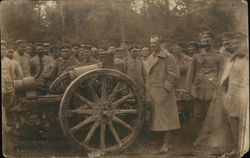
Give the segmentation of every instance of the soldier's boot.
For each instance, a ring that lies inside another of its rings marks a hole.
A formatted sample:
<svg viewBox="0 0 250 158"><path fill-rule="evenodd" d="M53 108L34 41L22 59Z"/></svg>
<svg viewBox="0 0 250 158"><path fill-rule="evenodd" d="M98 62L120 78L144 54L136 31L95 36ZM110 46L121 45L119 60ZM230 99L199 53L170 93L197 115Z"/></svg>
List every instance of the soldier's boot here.
<svg viewBox="0 0 250 158"><path fill-rule="evenodd" d="M169 131L167 131L164 133L162 146L160 150L160 153L165 153L169 152L169 149L173 147L172 146L170 143L170 138L171 136Z"/></svg>

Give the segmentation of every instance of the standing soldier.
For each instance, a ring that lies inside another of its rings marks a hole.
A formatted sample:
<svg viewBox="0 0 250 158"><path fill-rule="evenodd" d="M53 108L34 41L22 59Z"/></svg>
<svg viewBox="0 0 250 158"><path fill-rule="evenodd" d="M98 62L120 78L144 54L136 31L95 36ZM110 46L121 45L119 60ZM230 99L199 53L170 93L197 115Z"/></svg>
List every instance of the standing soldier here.
<svg viewBox="0 0 250 158"><path fill-rule="evenodd" d="M26 47L25 45L26 41L24 40L18 40L14 43L16 44L16 48L17 48L15 52L14 53L14 59L21 65L24 78L25 77L29 77L31 75L30 72L30 59L31 59L29 55L24 51L26 51Z"/></svg>
<svg viewBox="0 0 250 158"><path fill-rule="evenodd" d="M161 146L160 152L169 152L169 144L170 130L172 130L180 128L180 124L179 120L174 88L175 82L179 77L179 71L175 59L171 54L164 50L160 48L160 37L156 35L151 37L150 42L151 49L153 53L149 56L148 61L149 65L146 70L147 76L147 95L149 98L151 105L150 129L154 131L160 131L164 132L163 143L162 148Z"/></svg>
<svg viewBox="0 0 250 158"><path fill-rule="evenodd" d="M232 55L234 52L233 48L232 47L232 40L234 36L234 33L232 32L225 32L227 33L220 34L219 37L221 38L222 42L222 47L220 48L220 52L224 58L226 60L230 59Z"/></svg>
<svg viewBox="0 0 250 158"><path fill-rule="evenodd" d="M3 137L2 135L3 141L3 151L5 154L6 155L11 154L11 150L12 144L10 144L10 141L8 137L7 139L8 133L9 133L11 129L10 126L10 122L8 121L9 117L9 111L13 105L15 95L13 82L12 69L11 64L9 60L6 56L7 52L7 48L6 47L2 45L1 48L1 76L2 82L1 80L2 86L2 127Z"/></svg>
<svg viewBox="0 0 250 158"><path fill-rule="evenodd" d="M71 48L72 54L73 54L72 58L75 58L72 60L77 60L75 61L80 62L78 60L80 48L81 46L78 44L73 44Z"/></svg>
<svg viewBox="0 0 250 158"><path fill-rule="evenodd" d="M55 70L53 75L52 76L53 80L57 77L59 69L59 65L63 60L60 54L60 51L58 46L57 45L53 45L51 48L51 53L53 58L55 62Z"/></svg>
<svg viewBox="0 0 250 158"><path fill-rule="evenodd" d="M125 60L125 71L128 76L133 80L139 89L140 95L144 100L145 94L145 86L146 74L145 69L143 65L142 60L141 60L137 58L139 55L140 51L141 51L139 46L137 45L132 45L128 50L130 53L129 59Z"/></svg>
<svg viewBox="0 0 250 158"><path fill-rule="evenodd" d="M64 46L61 47L61 51L62 59L63 59L59 64L58 75L59 75L69 68L69 67L77 65L79 63L74 59L76 58L72 58L71 55L71 50L69 46L64 45Z"/></svg>
<svg viewBox="0 0 250 158"><path fill-rule="evenodd" d="M54 62L53 64L47 54L46 56L44 53L44 49L42 44L38 44L36 47L36 51L37 55L33 57L32 56L31 63L31 72L32 76L38 77L37 78L37 83L40 85L38 86L47 87L49 86L48 83L50 81L54 71Z"/></svg>
<svg viewBox="0 0 250 158"><path fill-rule="evenodd" d="M115 53L114 56L114 67L115 69L120 71L124 73L125 73L125 66L124 53L125 53L123 48L117 48Z"/></svg>
<svg viewBox="0 0 250 158"><path fill-rule="evenodd" d="M194 54L199 53L199 44L193 41L191 41L190 43L189 41L188 48L188 53L190 57L193 57Z"/></svg>
<svg viewBox="0 0 250 158"><path fill-rule="evenodd" d="M214 35L209 31L205 31L200 34L201 48L201 52L194 55L191 63L190 68L189 74L187 80L187 90L192 94L190 95L194 98L193 103L193 115L192 122L194 125L197 133L199 132L203 121L206 115L208 107L219 81L221 73L223 69L224 60L222 55L217 51L213 49Z"/></svg>
<svg viewBox="0 0 250 158"><path fill-rule="evenodd" d="M33 45L30 43L26 45L26 53L28 53L29 54L31 58L36 55L34 49Z"/></svg>
<svg viewBox="0 0 250 158"><path fill-rule="evenodd" d="M6 56L10 61L12 69L13 73L12 71L13 76L13 80L19 80L23 79L23 74L22 69L19 63L14 59L13 60L13 56L14 50L8 50Z"/></svg>

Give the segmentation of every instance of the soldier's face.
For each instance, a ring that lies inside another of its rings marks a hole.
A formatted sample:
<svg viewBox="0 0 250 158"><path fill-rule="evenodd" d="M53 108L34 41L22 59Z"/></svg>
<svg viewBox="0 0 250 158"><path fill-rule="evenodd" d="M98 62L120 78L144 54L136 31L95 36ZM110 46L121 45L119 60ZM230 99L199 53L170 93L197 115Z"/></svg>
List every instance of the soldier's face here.
<svg viewBox="0 0 250 158"><path fill-rule="evenodd" d="M201 46L207 47L205 46L211 46L213 43L213 38L209 35L203 35L201 38Z"/></svg>
<svg viewBox="0 0 250 158"><path fill-rule="evenodd" d="M25 53L26 49L25 45L19 45L17 48L19 54L22 55Z"/></svg>
<svg viewBox="0 0 250 158"><path fill-rule="evenodd" d="M90 58L91 56L91 51L90 50L86 50L84 51L85 57L86 58Z"/></svg>
<svg viewBox="0 0 250 158"><path fill-rule="evenodd" d="M188 53L192 55L198 52L198 49L196 47L192 46L188 47Z"/></svg>
<svg viewBox="0 0 250 158"><path fill-rule="evenodd" d="M61 51L63 59L68 59L70 54L70 50L68 49L62 49L62 51Z"/></svg>
<svg viewBox="0 0 250 158"><path fill-rule="evenodd" d="M26 48L26 52L30 54L32 53L32 47L31 46L27 46Z"/></svg>
<svg viewBox="0 0 250 158"><path fill-rule="evenodd" d="M37 46L36 49L37 54L40 56L42 56L44 52L44 50L42 46Z"/></svg>
<svg viewBox="0 0 250 158"><path fill-rule="evenodd" d="M160 38L158 37L151 37L150 42L150 46L152 51L158 51L160 48Z"/></svg>
<svg viewBox="0 0 250 158"><path fill-rule="evenodd" d="M77 47L73 47L72 49L72 53L77 57L78 57L80 49Z"/></svg>
<svg viewBox="0 0 250 158"><path fill-rule="evenodd" d="M176 54L180 54L182 52L182 48L178 45L175 45L173 49L173 52Z"/></svg>
<svg viewBox="0 0 250 158"><path fill-rule="evenodd" d="M120 51L116 52L116 58L118 58L122 59L124 56L124 52L123 51Z"/></svg>
<svg viewBox="0 0 250 158"><path fill-rule="evenodd" d="M59 56L60 58L60 51L58 50L54 50L53 55L53 56L56 60Z"/></svg>
<svg viewBox="0 0 250 158"><path fill-rule="evenodd" d="M48 47L44 47L44 53L45 55L49 55L49 48Z"/></svg>
<svg viewBox="0 0 250 158"><path fill-rule="evenodd" d="M80 62L81 61L84 61L85 57L84 51L80 51L79 54L78 58Z"/></svg>

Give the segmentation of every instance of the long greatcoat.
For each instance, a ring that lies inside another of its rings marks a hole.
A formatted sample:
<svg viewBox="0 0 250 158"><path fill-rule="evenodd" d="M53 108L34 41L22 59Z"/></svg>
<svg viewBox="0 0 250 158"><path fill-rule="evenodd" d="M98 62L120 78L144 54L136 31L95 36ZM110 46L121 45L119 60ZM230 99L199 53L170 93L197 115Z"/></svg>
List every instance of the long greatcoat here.
<svg viewBox="0 0 250 158"><path fill-rule="evenodd" d="M244 150L248 149L249 144L245 145L246 144L245 140L249 139L249 133L245 132L249 129L249 124L245 125L248 119L247 115L248 115L249 104L248 100L249 92L249 67L248 65L249 61L247 57L242 59L237 57L233 60L228 60L225 66L217 89L212 100L208 110L207 115L202 127L201 131L194 144L196 145L200 145L207 148L211 148L221 152L229 152L232 148L232 136L230 132L230 123L227 117L235 117L239 118L240 122L239 128L240 134L240 148L241 152ZM230 80L231 84L235 84L236 86L230 88L228 82Z"/></svg>
<svg viewBox="0 0 250 158"><path fill-rule="evenodd" d="M169 53L165 50L161 50L158 54L153 53L148 60L148 66L146 67L147 77L147 95L149 98L151 105L151 110L150 129L154 131L166 131L180 128L180 124L179 119L178 112L174 90L174 86L175 82L179 77L179 71L174 57Z"/></svg>

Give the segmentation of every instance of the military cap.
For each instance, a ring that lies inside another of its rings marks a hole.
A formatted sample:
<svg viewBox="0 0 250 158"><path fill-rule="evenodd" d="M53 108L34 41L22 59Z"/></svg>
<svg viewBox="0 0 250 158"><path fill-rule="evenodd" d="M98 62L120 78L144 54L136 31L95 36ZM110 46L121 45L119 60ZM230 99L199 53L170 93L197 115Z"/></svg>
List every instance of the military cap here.
<svg viewBox="0 0 250 158"><path fill-rule="evenodd" d="M37 42L36 47L41 46L43 47L44 46L43 43L38 43Z"/></svg>
<svg viewBox="0 0 250 158"><path fill-rule="evenodd" d="M82 46L79 44L71 44L73 45L70 47L74 48L72 47L76 47L80 48Z"/></svg>
<svg viewBox="0 0 250 158"><path fill-rule="evenodd" d="M90 45L84 45L81 47L87 50L91 50L92 46Z"/></svg>
<svg viewBox="0 0 250 158"><path fill-rule="evenodd" d="M243 40L244 40L248 37L244 34L239 32L235 32L235 34L233 36L234 39Z"/></svg>
<svg viewBox="0 0 250 158"><path fill-rule="evenodd" d="M199 38L201 39L203 36L208 35L213 39L214 39L214 36L212 32L210 31L204 31L200 33Z"/></svg>
<svg viewBox="0 0 250 158"><path fill-rule="evenodd" d="M130 46L128 50L129 51L136 51L134 50L139 51L140 50L140 46L135 44L134 44Z"/></svg>
<svg viewBox="0 0 250 158"><path fill-rule="evenodd" d="M227 32L219 34L219 36L218 36L222 41L223 44L229 43L230 40L233 39L235 33L233 32Z"/></svg>
<svg viewBox="0 0 250 158"><path fill-rule="evenodd" d="M46 47L50 47L50 43L43 43L43 46Z"/></svg>
<svg viewBox="0 0 250 158"><path fill-rule="evenodd" d="M70 46L66 45L63 45L60 49L60 50L65 49L70 49Z"/></svg>
<svg viewBox="0 0 250 158"><path fill-rule="evenodd" d="M198 49L199 48L199 44L193 41L192 41L188 43L188 47L194 47Z"/></svg>
<svg viewBox="0 0 250 158"><path fill-rule="evenodd" d="M91 50L92 51L97 51L97 48L96 47L92 47Z"/></svg>
<svg viewBox="0 0 250 158"><path fill-rule="evenodd" d="M149 48L148 47L144 47L143 46L142 51L149 51Z"/></svg>
<svg viewBox="0 0 250 158"><path fill-rule="evenodd" d="M18 40L14 43L17 45L26 44L28 42L25 40Z"/></svg>
<svg viewBox="0 0 250 158"><path fill-rule="evenodd" d="M117 50L115 51L124 51L124 49L120 47L115 49Z"/></svg>

